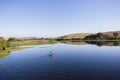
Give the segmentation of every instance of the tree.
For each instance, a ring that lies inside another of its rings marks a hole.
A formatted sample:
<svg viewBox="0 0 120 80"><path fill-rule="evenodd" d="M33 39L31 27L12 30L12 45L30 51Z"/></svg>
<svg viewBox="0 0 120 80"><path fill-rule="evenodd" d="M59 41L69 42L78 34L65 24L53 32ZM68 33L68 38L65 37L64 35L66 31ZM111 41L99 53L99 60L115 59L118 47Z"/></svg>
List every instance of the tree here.
<svg viewBox="0 0 120 80"><path fill-rule="evenodd" d="M96 37L101 39L102 37L103 39L103 34L102 33L98 33L97 32Z"/></svg>
<svg viewBox="0 0 120 80"><path fill-rule="evenodd" d="M17 41L17 38L9 38L8 41Z"/></svg>
<svg viewBox="0 0 120 80"><path fill-rule="evenodd" d="M118 34L119 33L115 32L113 34L115 38L116 40L118 35Z"/></svg>

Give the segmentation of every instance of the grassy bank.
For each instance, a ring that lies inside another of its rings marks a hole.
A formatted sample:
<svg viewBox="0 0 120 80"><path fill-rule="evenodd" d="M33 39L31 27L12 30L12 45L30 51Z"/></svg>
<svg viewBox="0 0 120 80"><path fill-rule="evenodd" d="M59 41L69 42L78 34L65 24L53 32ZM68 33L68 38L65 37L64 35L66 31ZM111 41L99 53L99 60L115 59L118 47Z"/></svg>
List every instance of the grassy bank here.
<svg viewBox="0 0 120 80"><path fill-rule="evenodd" d="M9 47L7 48L5 49L7 50L1 50L0 53L0 58L4 58L8 56L11 51L14 51L23 49L24 48L14 47Z"/></svg>
<svg viewBox="0 0 120 80"><path fill-rule="evenodd" d="M11 47L19 46L30 45L34 45L47 44L54 44L58 42L54 40L30 40L28 41L10 41L9 43Z"/></svg>
<svg viewBox="0 0 120 80"><path fill-rule="evenodd" d="M6 42L3 44L4 43L0 44L1 46L0 54L0 58L4 58L8 56L11 51L22 50L20 49L25 49L25 46L24 48L22 47L18 47L21 46L30 45L34 45L47 44L54 44L58 42L54 40L32 40L28 41L12 41ZM4 46L5 49L3 49ZM8 45L9 45L9 46L8 47Z"/></svg>

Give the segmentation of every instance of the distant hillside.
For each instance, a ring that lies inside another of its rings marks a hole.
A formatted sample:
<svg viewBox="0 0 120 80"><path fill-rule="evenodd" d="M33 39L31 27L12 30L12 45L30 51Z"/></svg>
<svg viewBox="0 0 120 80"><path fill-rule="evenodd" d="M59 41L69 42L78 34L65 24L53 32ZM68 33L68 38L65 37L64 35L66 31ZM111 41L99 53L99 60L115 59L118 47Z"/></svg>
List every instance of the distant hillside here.
<svg viewBox="0 0 120 80"><path fill-rule="evenodd" d="M68 40L66 39L71 40L78 40L82 39L86 40L84 39L89 40L101 40L99 39L106 40L114 40L118 39L116 40L120 39L120 31L108 31L110 32L106 32L92 33L80 33L70 34L58 37L57 39L60 40L64 39L63 40L65 39Z"/></svg>
<svg viewBox="0 0 120 80"><path fill-rule="evenodd" d="M91 33L78 33L74 34L70 34L58 37L58 39L82 39L89 35L91 35Z"/></svg>
<svg viewBox="0 0 120 80"><path fill-rule="evenodd" d="M109 32L105 32L93 34L86 36L85 39L91 39L95 40L98 39L99 41L99 39L112 40L120 39L120 31L111 31Z"/></svg>
<svg viewBox="0 0 120 80"><path fill-rule="evenodd" d="M119 37L120 37L120 31L111 31L109 32L105 32L101 33L105 36L105 35L111 37L115 37L115 33L116 33L116 36Z"/></svg>
<svg viewBox="0 0 120 80"><path fill-rule="evenodd" d="M0 37L0 42L3 41L4 41L6 40L2 37Z"/></svg>

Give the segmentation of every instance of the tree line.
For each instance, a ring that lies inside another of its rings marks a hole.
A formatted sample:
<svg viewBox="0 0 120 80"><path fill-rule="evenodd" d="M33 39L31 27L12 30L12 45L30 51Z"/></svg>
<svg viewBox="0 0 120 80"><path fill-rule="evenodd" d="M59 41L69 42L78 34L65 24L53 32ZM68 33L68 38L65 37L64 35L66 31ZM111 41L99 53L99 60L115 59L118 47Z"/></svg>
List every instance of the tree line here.
<svg viewBox="0 0 120 80"><path fill-rule="evenodd" d="M111 36L108 34L105 35L104 33L100 33L94 34L89 35L84 38L86 40L116 40L120 39L119 34L120 33L114 32L112 34L112 36Z"/></svg>

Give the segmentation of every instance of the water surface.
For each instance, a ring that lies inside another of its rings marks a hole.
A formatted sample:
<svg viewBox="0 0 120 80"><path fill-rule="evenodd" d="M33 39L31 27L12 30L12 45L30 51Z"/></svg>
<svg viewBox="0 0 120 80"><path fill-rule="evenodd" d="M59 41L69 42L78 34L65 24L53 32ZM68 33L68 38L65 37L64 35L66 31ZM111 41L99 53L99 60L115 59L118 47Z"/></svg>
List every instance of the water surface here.
<svg viewBox="0 0 120 80"><path fill-rule="evenodd" d="M40 45L25 49L11 52L8 56L4 58L0 58L0 80L120 80L120 47L118 46L105 46L99 47L95 45L79 45L69 44L60 43L56 44Z"/></svg>

